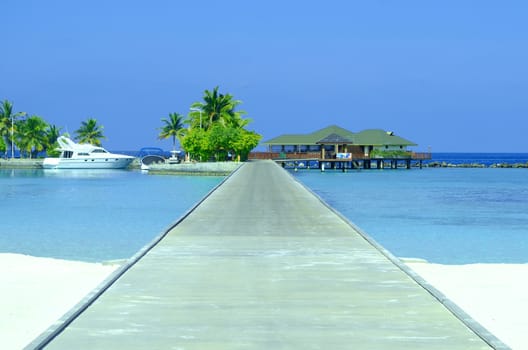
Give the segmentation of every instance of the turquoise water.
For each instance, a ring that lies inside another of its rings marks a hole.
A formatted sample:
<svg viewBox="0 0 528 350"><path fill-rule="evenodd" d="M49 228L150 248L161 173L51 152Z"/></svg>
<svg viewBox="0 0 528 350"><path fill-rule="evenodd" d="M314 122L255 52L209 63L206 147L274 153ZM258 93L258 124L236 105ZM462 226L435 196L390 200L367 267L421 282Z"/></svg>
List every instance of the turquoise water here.
<svg viewBox="0 0 528 350"><path fill-rule="evenodd" d="M317 194L395 255L401 257L417 257L433 262L448 264L483 263L528 263L528 169L434 169L426 168L407 170L373 170L344 173L338 172L300 171L294 175Z"/></svg>
<svg viewBox="0 0 528 350"><path fill-rule="evenodd" d="M0 252L7 252L84 261L99 261L128 258L166 229L223 179L222 177L172 176L154 176L135 171L103 170L18 170L0 170Z"/></svg>
<svg viewBox="0 0 528 350"><path fill-rule="evenodd" d="M473 263L528 263L528 169L489 169L425 168L406 170L376 170L341 172L300 171L292 174L398 257L421 257L433 262L450 264ZM153 176L136 171L84 171L0 170L0 252L10 252L75 260L94 261L128 258L168 227L223 179L222 177Z"/></svg>

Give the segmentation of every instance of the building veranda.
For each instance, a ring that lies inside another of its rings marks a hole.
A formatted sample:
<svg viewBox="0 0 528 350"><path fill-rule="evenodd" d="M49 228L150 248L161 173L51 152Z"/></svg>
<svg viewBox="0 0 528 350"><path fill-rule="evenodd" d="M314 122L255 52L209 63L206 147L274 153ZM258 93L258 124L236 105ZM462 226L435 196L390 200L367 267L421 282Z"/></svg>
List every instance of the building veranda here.
<svg viewBox="0 0 528 350"><path fill-rule="evenodd" d="M379 129L368 129L356 133L337 126L333 125L307 134L286 134L262 142L269 150L265 152L254 152L250 153L250 159L271 159L284 166L291 165L295 166L300 165L314 164L322 170L328 168L345 170L362 168L369 169L374 167L379 169L387 167L397 168L403 164L407 168L411 168L411 161L415 160L421 168L424 159L431 159L431 153L417 153L407 149L418 144L396 135L392 132Z"/></svg>

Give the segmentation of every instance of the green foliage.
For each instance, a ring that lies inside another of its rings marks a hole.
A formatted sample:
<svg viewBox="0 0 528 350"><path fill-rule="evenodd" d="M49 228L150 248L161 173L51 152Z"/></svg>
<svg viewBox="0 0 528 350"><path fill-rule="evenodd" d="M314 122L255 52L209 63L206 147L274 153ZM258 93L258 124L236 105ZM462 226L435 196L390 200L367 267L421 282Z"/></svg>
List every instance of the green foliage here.
<svg viewBox="0 0 528 350"><path fill-rule="evenodd" d="M2 138L5 149L2 151L7 152L7 144L12 145L12 136L16 135L18 125L17 121L20 117L24 117L26 114L25 112L21 112L13 113L13 106L11 102L5 99L0 105L0 138Z"/></svg>
<svg viewBox="0 0 528 350"><path fill-rule="evenodd" d="M250 151L257 146L261 136L254 132L239 128L227 127L220 125L213 125L209 130L199 129L190 129L182 140L182 146L190 155L191 159L202 161L216 160L217 161L223 161L231 159L246 160Z"/></svg>
<svg viewBox="0 0 528 350"><path fill-rule="evenodd" d="M12 121L12 104L9 100L4 100L0 105L0 135L6 142L11 135ZM6 144L7 142L3 143Z"/></svg>
<svg viewBox="0 0 528 350"><path fill-rule="evenodd" d="M219 87L217 85L212 91L206 90L204 91L203 102L196 102L191 105L191 109L194 110L190 115L191 119L189 124L193 127L199 126L207 130L215 124L218 123L224 126L238 126L242 119L241 117L246 113L243 111L236 111L236 109L242 102L238 100L234 100L232 95L228 94L223 94L218 92Z"/></svg>
<svg viewBox="0 0 528 350"><path fill-rule="evenodd" d="M218 160L227 160L229 151L232 149L231 141L237 138L237 129L225 127L219 124L216 124L211 126L207 132L212 153L209 157Z"/></svg>
<svg viewBox="0 0 528 350"><path fill-rule="evenodd" d="M158 136L159 139L165 139L171 137L173 142L173 150L175 150L176 142L176 138L180 136L184 127L183 122L183 116L177 113L170 113L168 119L164 118L160 119L166 124L160 128L160 133Z"/></svg>
<svg viewBox="0 0 528 350"><path fill-rule="evenodd" d="M213 91L205 90L203 98L204 102L196 102L192 104L187 123L190 127L180 134L181 145L190 155L191 159L202 161L216 160L221 161L235 158L245 160L252 149L257 146L261 136L244 128L252 121L241 117L247 112L235 110L242 102L238 100L234 100L232 95L219 93L216 86Z"/></svg>
<svg viewBox="0 0 528 350"><path fill-rule="evenodd" d="M190 129L182 139L181 142L182 147L189 153L191 159L203 161L204 160L208 160L211 153L211 148L209 140L207 133L204 129Z"/></svg>
<svg viewBox="0 0 528 350"><path fill-rule="evenodd" d="M35 157L37 153L44 150L47 144L47 136L46 132L49 126L47 122L40 117L34 115L18 123L17 143L18 147L23 151L31 158Z"/></svg>
<svg viewBox="0 0 528 350"><path fill-rule="evenodd" d="M262 136L253 131L249 131L242 129L240 136L234 143L233 147L234 153L238 156L239 160L246 161L251 150L255 148L261 140Z"/></svg>
<svg viewBox="0 0 528 350"><path fill-rule="evenodd" d="M56 150L59 146L57 140L60 135L60 131L61 129L54 125L49 125L49 126L46 132L46 145L45 149L48 156L51 157L57 157L60 155L60 151Z"/></svg>
<svg viewBox="0 0 528 350"><path fill-rule="evenodd" d="M12 143L21 150L21 156L34 157L38 152L45 151L50 156L59 156L57 139L60 134L61 128L54 125L50 125L42 118L36 115L26 118L27 113L23 112L14 112L12 103L8 100L0 101L0 152L3 152L7 157L7 150L11 148ZM105 138L102 132L103 127L98 125L96 119L90 118L82 123L80 128L74 132L77 134L76 139L82 143L91 143L97 145L101 145L101 139Z"/></svg>
<svg viewBox="0 0 528 350"><path fill-rule="evenodd" d="M242 102L236 99L230 94L221 94L218 86L211 91L205 89L202 102L196 102L191 105L193 110L185 121L183 116L177 113L170 113L168 118L161 119L164 124L160 129L158 139L172 138L174 148L177 139L192 159L202 161L217 160L221 161L231 159L245 160L252 149L258 145L262 136L245 128L252 121L241 117L247 113L237 109ZM50 125L42 118L34 115L26 119L26 112L13 113L13 105L7 100L0 102L0 152L7 153L12 141L21 150L23 155L34 157L39 152L45 150L49 156L58 156L57 147L57 139L60 134L60 129L54 125ZM87 118L75 132L75 141L82 143L88 143L100 146L101 140L106 138L103 134L103 126L97 124L97 120L93 118Z"/></svg>
<svg viewBox="0 0 528 350"><path fill-rule="evenodd" d="M370 157L373 158L406 158L411 156L411 152L403 150L383 150L375 149L370 152Z"/></svg>
<svg viewBox="0 0 528 350"><path fill-rule="evenodd" d="M101 125L97 125L97 120L93 118L89 118L87 121L83 121L80 128L75 131L76 136L75 139L80 143L87 143L92 144L97 146L101 146L101 139L107 139L103 134L104 127Z"/></svg>

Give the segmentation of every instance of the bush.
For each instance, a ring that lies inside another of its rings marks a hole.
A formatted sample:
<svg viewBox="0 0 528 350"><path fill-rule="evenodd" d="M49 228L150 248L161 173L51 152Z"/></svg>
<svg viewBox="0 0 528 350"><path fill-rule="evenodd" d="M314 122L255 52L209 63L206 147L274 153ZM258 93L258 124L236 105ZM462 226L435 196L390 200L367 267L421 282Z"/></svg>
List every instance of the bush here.
<svg viewBox="0 0 528 350"><path fill-rule="evenodd" d="M411 157L411 152L403 150L390 150L386 151L377 149L375 149L371 151L370 156L372 158L407 158Z"/></svg>

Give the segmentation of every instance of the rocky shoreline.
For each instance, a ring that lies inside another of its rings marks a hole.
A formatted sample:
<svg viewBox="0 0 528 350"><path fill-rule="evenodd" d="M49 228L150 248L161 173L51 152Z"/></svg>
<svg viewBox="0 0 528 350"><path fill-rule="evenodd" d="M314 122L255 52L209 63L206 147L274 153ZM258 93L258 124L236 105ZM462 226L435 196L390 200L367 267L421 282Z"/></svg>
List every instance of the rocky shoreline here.
<svg viewBox="0 0 528 350"><path fill-rule="evenodd" d="M484 164L480 163L462 163L458 164L443 162L436 161L431 163L423 164L424 167L441 168L528 168L528 163L497 163L489 165Z"/></svg>

